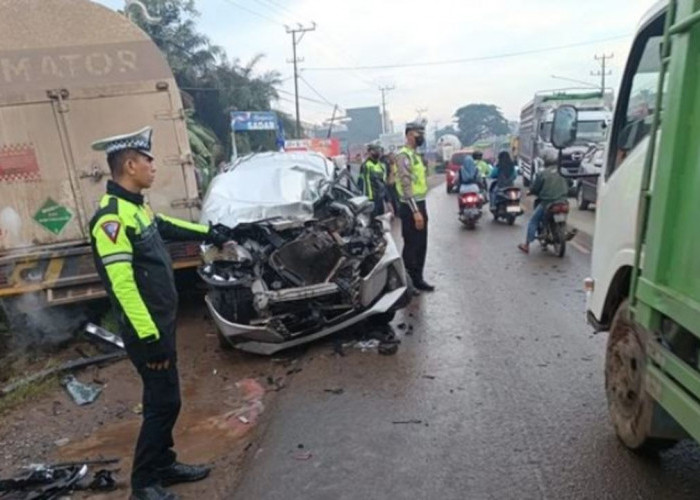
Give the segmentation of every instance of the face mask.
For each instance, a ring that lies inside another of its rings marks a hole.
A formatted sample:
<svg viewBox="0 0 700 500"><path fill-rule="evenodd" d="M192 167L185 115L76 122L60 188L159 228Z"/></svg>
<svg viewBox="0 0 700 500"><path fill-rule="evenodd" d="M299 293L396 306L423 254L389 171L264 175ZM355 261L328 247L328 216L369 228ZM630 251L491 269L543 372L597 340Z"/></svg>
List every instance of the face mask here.
<svg viewBox="0 0 700 500"><path fill-rule="evenodd" d="M425 139L423 135L418 135L416 136L415 137L415 143L416 147L419 147L423 145L425 141Z"/></svg>

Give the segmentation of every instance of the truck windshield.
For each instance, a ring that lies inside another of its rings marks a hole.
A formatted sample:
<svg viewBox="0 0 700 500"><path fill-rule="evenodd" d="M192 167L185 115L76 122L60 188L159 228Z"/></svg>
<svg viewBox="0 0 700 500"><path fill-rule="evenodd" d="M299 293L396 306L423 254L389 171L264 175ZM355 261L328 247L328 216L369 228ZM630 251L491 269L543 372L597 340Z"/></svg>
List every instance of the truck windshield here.
<svg viewBox="0 0 700 500"><path fill-rule="evenodd" d="M582 139L593 141L601 141L605 139L605 133L606 129L602 120L597 120L593 121L578 121L578 131L577 136Z"/></svg>

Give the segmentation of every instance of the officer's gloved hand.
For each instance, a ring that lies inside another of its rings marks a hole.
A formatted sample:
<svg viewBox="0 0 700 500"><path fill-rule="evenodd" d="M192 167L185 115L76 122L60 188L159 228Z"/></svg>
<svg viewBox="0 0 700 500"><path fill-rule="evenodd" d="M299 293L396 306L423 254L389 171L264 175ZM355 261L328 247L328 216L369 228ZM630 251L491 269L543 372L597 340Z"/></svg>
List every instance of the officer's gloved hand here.
<svg viewBox="0 0 700 500"><path fill-rule="evenodd" d="M171 352L163 340L159 338L158 340L146 341L146 367L155 371L166 370L170 367L171 359Z"/></svg>
<svg viewBox="0 0 700 500"><path fill-rule="evenodd" d="M214 245L220 249L228 242L232 240L229 234L230 230L227 226L220 224L212 225L210 226L206 241Z"/></svg>

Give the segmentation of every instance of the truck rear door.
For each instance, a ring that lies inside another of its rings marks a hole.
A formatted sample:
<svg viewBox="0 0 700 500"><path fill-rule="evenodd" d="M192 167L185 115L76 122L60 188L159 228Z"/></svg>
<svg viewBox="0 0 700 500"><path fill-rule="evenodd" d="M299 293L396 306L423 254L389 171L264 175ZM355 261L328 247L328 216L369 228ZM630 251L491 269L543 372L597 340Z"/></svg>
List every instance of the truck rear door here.
<svg viewBox="0 0 700 500"><path fill-rule="evenodd" d="M60 114L60 102L49 92L45 101L26 102L0 105L0 251L10 250L45 244L84 242L85 215L77 199L76 180L70 171L66 139L62 135L58 122Z"/></svg>
<svg viewBox="0 0 700 500"><path fill-rule="evenodd" d="M197 216L198 195L194 168L187 144L187 133L183 113L179 104L179 96L174 100L170 90L155 90L112 96L81 96L67 100L69 111L64 114L65 128L74 152L75 174L79 182L85 212L92 215L105 191L105 184L110 174L104 153L93 151L89 145L97 139L137 130L147 125L154 127L153 150L157 170L155 184L146 196L155 211L193 221Z"/></svg>

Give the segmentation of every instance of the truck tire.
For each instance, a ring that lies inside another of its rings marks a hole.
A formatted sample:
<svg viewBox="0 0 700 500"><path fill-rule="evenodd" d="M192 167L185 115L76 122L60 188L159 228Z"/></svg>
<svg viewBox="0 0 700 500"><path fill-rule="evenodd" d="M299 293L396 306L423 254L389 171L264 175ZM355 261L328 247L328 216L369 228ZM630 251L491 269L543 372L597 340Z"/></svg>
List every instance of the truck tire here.
<svg viewBox="0 0 700 500"><path fill-rule="evenodd" d="M617 436L626 447L638 453L655 453L671 447L678 441L671 439L653 437L653 417L658 403L645 391L646 343L648 336L641 326L633 322L630 316L628 300L624 300L618 308L612 322L606 349L605 374L605 387L608 404L609 414Z"/></svg>
<svg viewBox="0 0 700 500"><path fill-rule="evenodd" d="M576 195L577 199L577 206L579 210L584 211L588 210L590 202L584 198L583 190L583 186L580 182L578 188Z"/></svg>
<svg viewBox="0 0 700 500"><path fill-rule="evenodd" d="M523 173L523 186L525 187L529 187L531 183L531 182Z"/></svg>

